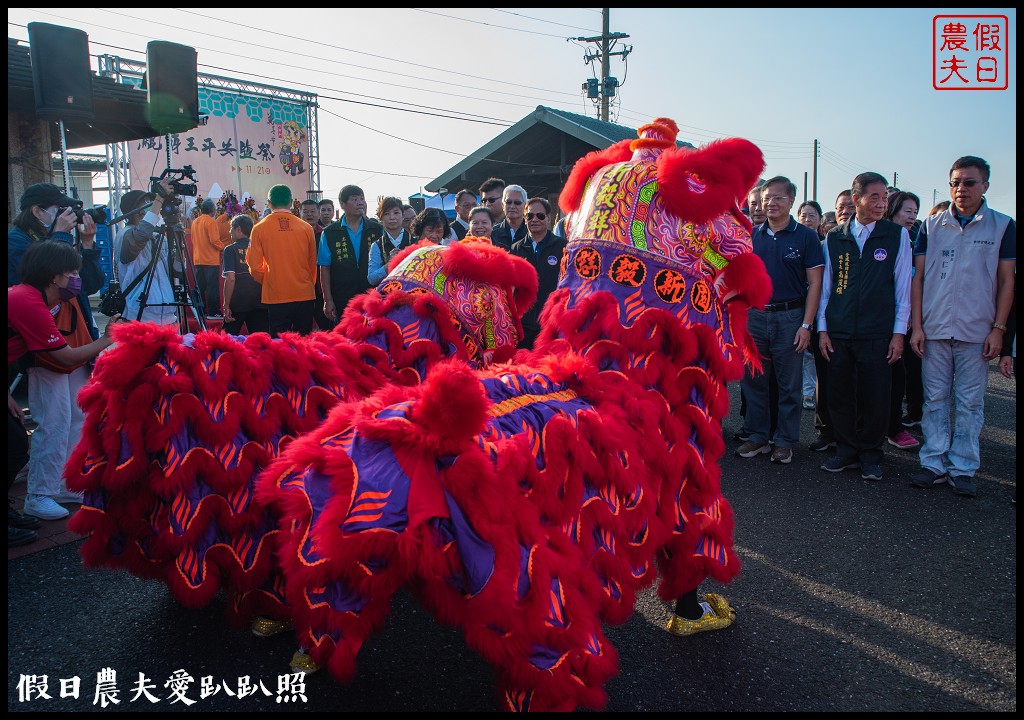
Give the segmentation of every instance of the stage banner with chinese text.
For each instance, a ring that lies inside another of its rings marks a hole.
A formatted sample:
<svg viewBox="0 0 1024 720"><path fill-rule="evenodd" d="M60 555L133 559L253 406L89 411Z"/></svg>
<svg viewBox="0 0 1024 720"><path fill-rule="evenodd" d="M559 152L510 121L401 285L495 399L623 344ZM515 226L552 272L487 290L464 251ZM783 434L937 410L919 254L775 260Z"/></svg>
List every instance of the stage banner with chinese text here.
<svg viewBox="0 0 1024 720"><path fill-rule="evenodd" d="M170 149L170 168L181 169L189 165L195 170L200 198L218 198L226 192L233 192L240 202L251 196L258 211L265 207L269 189L276 184L288 184L297 200L305 199L309 184L309 135L307 125L307 106L271 97L250 95L199 85L199 114L208 116L208 123L185 133L128 141L132 188L148 190L151 177L158 177L167 166L167 145ZM194 198L184 198L186 211L193 205Z"/></svg>

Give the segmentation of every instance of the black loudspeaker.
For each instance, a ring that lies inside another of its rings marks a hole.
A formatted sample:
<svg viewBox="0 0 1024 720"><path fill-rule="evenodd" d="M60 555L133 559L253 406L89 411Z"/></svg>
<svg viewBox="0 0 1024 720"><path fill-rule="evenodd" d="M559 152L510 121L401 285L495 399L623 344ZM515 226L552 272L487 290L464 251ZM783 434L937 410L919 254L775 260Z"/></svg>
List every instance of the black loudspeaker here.
<svg viewBox="0 0 1024 720"><path fill-rule="evenodd" d="M36 114L43 119L94 119L92 80L87 33L77 29L36 22L27 24L29 38Z"/></svg>
<svg viewBox="0 0 1024 720"><path fill-rule="evenodd" d="M184 132L199 125L199 111L197 69L197 51L191 47L164 41L150 41L147 46L147 64L146 81L148 97L147 117L152 127L162 134Z"/></svg>

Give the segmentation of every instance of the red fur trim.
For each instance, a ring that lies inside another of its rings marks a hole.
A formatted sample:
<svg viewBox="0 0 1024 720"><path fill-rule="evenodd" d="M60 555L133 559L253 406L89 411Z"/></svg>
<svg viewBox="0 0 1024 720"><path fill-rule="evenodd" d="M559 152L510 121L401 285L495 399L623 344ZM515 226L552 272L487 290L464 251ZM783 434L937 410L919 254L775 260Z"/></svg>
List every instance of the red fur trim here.
<svg viewBox="0 0 1024 720"><path fill-rule="evenodd" d="M443 255L442 269L446 274L505 289L513 304L512 311L521 316L530 308L536 300L538 286L538 275L528 261L491 244L476 242L468 242L464 241L450 245Z"/></svg>
<svg viewBox="0 0 1024 720"><path fill-rule="evenodd" d="M489 403L478 378L471 369L458 361L440 364L430 373L419 394L419 401L414 407L412 418L422 429L444 441L459 440L470 437L480 432L487 418Z"/></svg>
<svg viewBox="0 0 1024 720"><path fill-rule="evenodd" d="M739 138L730 138L711 142L698 150L682 149L665 150L658 158L658 190L668 210L676 216L692 222L702 223L731 210L749 189L764 167L763 155L754 144ZM697 187L691 187L692 180Z"/></svg>
<svg viewBox="0 0 1024 720"><path fill-rule="evenodd" d="M576 210L580 207L587 183L596 171L604 166L628 160L632 154L630 147L631 140L623 140L604 149L591 152L576 162L564 186L559 198L559 206L564 214L568 214Z"/></svg>
<svg viewBox="0 0 1024 720"><path fill-rule="evenodd" d="M734 291L738 294L731 300L730 304L738 301L750 307L763 307L771 297L772 288L771 281L766 271L762 260L753 253L745 253L732 258L723 271L723 281L728 291Z"/></svg>

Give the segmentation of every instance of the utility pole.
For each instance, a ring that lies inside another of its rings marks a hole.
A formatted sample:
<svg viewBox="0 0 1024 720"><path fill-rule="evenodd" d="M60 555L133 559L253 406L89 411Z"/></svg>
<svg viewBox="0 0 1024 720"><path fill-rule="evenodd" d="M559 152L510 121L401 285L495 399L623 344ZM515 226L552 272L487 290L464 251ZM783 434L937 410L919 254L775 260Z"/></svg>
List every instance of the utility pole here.
<svg viewBox="0 0 1024 720"><path fill-rule="evenodd" d="M813 158L813 182L812 199L817 201L818 162L818 147L819 143L818 139L814 139Z"/></svg>
<svg viewBox="0 0 1024 720"><path fill-rule="evenodd" d="M599 81L592 78L581 87L587 91L587 97L593 100L599 100L599 120L608 121L609 107L609 100L616 95L616 88L620 86L618 79L609 75L610 69L610 57L615 56L621 56L625 62L626 57L632 50L632 46L623 46L622 50L613 52L616 41L628 38L627 33L610 33L610 8L602 8L602 35L594 37L578 37L574 39L579 42L598 43L599 50L593 51L587 48L583 61L588 64L599 59L601 63L601 77Z"/></svg>
<svg viewBox="0 0 1024 720"><path fill-rule="evenodd" d="M893 187L897 187L898 173L894 171L893 176L893 181L892 185Z"/></svg>

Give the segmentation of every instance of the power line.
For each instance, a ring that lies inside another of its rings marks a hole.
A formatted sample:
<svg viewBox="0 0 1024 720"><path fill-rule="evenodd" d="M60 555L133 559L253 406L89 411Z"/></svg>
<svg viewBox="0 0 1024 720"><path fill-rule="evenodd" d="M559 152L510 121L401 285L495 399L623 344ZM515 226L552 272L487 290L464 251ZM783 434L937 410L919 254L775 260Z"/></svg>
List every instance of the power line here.
<svg viewBox="0 0 1024 720"><path fill-rule="evenodd" d="M335 113L325 108L320 108L325 112L333 116L363 128L391 138L397 140L428 149L461 157L465 159L485 160L496 164L521 167L535 167L535 164L529 163L521 163L499 160L482 156L468 155L459 151L453 151L421 143L386 132L377 128L372 127Z"/></svg>
<svg viewBox="0 0 1024 720"><path fill-rule="evenodd" d="M464 84L366 66L338 60L332 63L377 73L385 73L418 81L454 86L459 88L502 95L502 103L510 96L537 99L536 96L518 95L505 89L497 90L480 87L468 87ZM359 54L400 64L404 66L414 66L443 73L448 76L456 75L477 79L476 75L421 64L354 50L340 46L320 43L326 48ZM424 90L420 87L411 87L385 81L347 75L318 68L305 67L276 61L275 65L318 74L325 74L363 82L372 82L379 85L390 85L405 89ZM502 81L503 87L518 87L542 93L575 97L575 93L565 92L519 83ZM259 62L268 62L267 58L257 58L216 48L192 46L196 49ZM232 27L272 33L276 39L291 39L305 43L307 39L266 30L262 28L234 23ZM103 9L104 12L135 21L179 29L175 24L157 22L123 13ZM151 39L151 34L122 30L86 21L76 21L77 24L98 27L124 34ZM191 34L213 37L221 41L225 39L223 35L191 29ZM206 16L199 13L179 9L179 11L210 21L220 22L220 18ZM322 61L322 57L299 52L289 52L289 55ZM453 96L489 102L499 101L454 94ZM66 20L61 16L37 10L41 15ZM242 43L250 48L251 44L239 39L226 38L232 41Z"/></svg>
<svg viewBox="0 0 1024 720"><path fill-rule="evenodd" d="M519 17L544 23L547 25L556 25L579 30L592 31L588 28L550 21L546 19L533 17L510 11L497 8L488 8L489 10L508 14Z"/></svg>
<svg viewBox="0 0 1024 720"><path fill-rule="evenodd" d="M471 23L494 28L526 33L546 37L564 39L565 35L558 35L498 25L477 20L464 18L459 17L422 9L420 8L409 8L412 10L423 13Z"/></svg>

